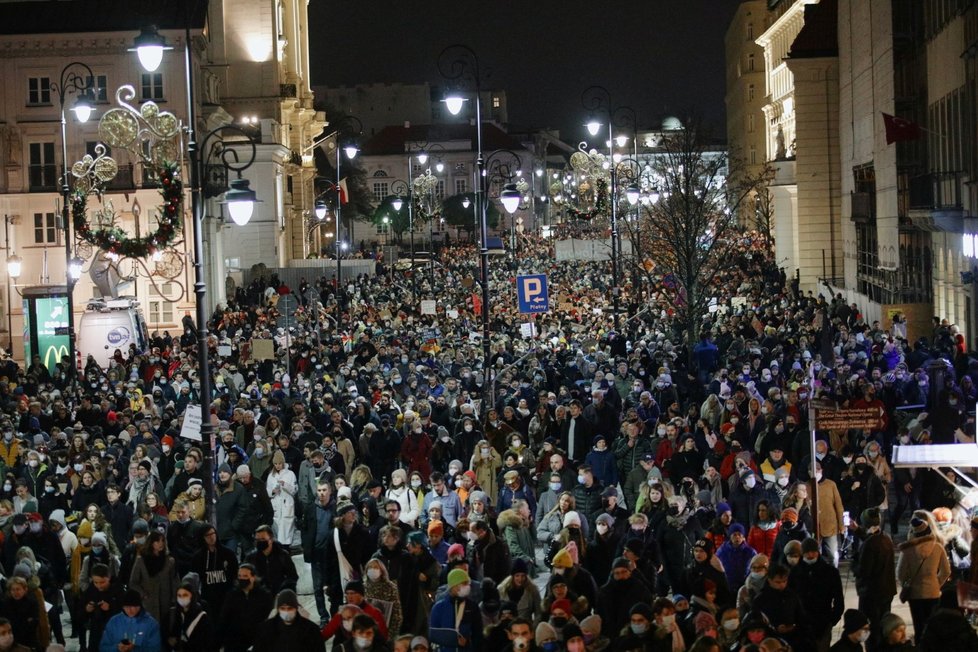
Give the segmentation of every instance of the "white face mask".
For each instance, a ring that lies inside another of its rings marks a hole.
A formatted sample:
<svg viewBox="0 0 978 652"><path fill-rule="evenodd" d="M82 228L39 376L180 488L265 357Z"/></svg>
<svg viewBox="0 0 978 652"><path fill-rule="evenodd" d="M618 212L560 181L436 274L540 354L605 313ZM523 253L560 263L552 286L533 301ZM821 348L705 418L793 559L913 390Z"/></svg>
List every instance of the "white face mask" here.
<svg viewBox="0 0 978 652"><path fill-rule="evenodd" d="M459 587L457 595L462 598L466 598L470 595L471 591L471 585L466 584Z"/></svg>
<svg viewBox="0 0 978 652"><path fill-rule="evenodd" d="M191 598L185 598L177 597L177 602L180 607L184 608L188 607L191 603Z"/></svg>
<svg viewBox="0 0 978 652"><path fill-rule="evenodd" d="M784 487L788 486L790 479L788 476L782 476L777 479L777 483L779 486Z"/></svg>
<svg viewBox="0 0 978 652"><path fill-rule="evenodd" d="M297 610L287 609L280 609L278 612L281 619L286 623L291 622L295 620L297 614Z"/></svg>
<svg viewBox="0 0 978 652"><path fill-rule="evenodd" d="M870 631L864 630L860 632L858 638L858 642L863 643L869 640L870 635Z"/></svg>
<svg viewBox="0 0 978 652"><path fill-rule="evenodd" d="M378 581L381 577L381 573L380 569L376 568L371 568L367 570L367 577L372 581Z"/></svg>
<svg viewBox="0 0 978 652"><path fill-rule="evenodd" d="M753 489L756 484L756 479L752 474L745 479L744 483L747 489Z"/></svg>
<svg viewBox="0 0 978 652"><path fill-rule="evenodd" d="M822 473L820 472L816 472L815 476L816 482L820 482L822 478Z"/></svg>
<svg viewBox="0 0 978 652"><path fill-rule="evenodd" d="M605 523L600 523L596 525L596 528L599 534L604 534L608 531L608 527Z"/></svg>
<svg viewBox="0 0 978 652"><path fill-rule="evenodd" d="M731 619L723 622L723 628L727 631L731 632L735 631L740 627L740 623L739 619Z"/></svg>

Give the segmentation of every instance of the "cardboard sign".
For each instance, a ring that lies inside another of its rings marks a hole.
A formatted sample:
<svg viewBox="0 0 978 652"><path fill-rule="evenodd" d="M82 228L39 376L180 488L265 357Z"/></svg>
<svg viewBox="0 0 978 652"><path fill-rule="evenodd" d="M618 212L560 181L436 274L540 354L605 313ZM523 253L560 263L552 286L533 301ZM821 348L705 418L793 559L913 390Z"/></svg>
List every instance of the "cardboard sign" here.
<svg viewBox="0 0 978 652"><path fill-rule="evenodd" d="M252 339L252 350L253 358L258 361L274 359L274 344L272 339Z"/></svg>
<svg viewBox="0 0 978 652"><path fill-rule="evenodd" d="M202 442L201 427L202 423L201 410L201 406L192 404L187 406L184 415L183 423L181 428L180 437L190 439L198 442Z"/></svg>
<svg viewBox="0 0 978 652"><path fill-rule="evenodd" d="M232 352L232 347L229 345L219 345L218 348L218 355L222 357L227 357L231 356Z"/></svg>
<svg viewBox="0 0 978 652"><path fill-rule="evenodd" d="M535 324L531 322L526 322L521 324L520 328L521 334L524 339L528 339L536 336L536 331Z"/></svg>
<svg viewBox="0 0 978 652"><path fill-rule="evenodd" d="M434 300L421 300L421 315L436 315L436 306L437 302Z"/></svg>

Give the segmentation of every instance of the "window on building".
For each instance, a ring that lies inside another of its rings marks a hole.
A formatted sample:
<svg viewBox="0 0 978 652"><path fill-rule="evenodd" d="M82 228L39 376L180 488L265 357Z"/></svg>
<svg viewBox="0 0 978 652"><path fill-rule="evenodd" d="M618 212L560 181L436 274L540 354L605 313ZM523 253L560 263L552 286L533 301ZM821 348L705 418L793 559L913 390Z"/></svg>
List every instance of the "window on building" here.
<svg viewBox="0 0 978 652"><path fill-rule="evenodd" d="M755 57L753 54L749 54L747 61L747 69L749 73L755 71Z"/></svg>
<svg viewBox="0 0 978 652"><path fill-rule="evenodd" d="M462 178L454 180L455 194L463 194L467 192L467 179Z"/></svg>
<svg viewBox="0 0 978 652"><path fill-rule="evenodd" d="M755 115L752 113L748 113L748 132L753 133L755 129Z"/></svg>
<svg viewBox="0 0 978 652"><path fill-rule="evenodd" d="M159 285L159 289L155 286L151 286L150 290L149 313L149 322L155 324L166 324L174 322L174 304L169 297L173 290L173 283L166 282Z"/></svg>
<svg viewBox="0 0 978 652"><path fill-rule="evenodd" d="M435 189L435 195L436 199L443 199L445 195L445 180L438 180Z"/></svg>
<svg viewBox="0 0 978 652"><path fill-rule="evenodd" d="M53 142L29 143L29 165L30 187L31 191L55 190L57 182L57 173L55 157L55 147Z"/></svg>
<svg viewBox="0 0 978 652"><path fill-rule="evenodd" d="M141 76L141 101L159 101L164 99L163 88L163 77L162 73L143 73Z"/></svg>
<svg viewBox="0 0 978 652"><path fill-rule="evenodd" d="M28 105L51 105L51 99L50 78L46 77L30 77L28 80Z"/></svg>
<svg viewBox="0 0 978 652"><path fill-rule="evenodd" d="M495 108L500 108L501 104L501 98L498 96L493 96L492 99L492 107Z"/></svg>
<svg viewBox="0 0 978 652"><path fill-rule="evenodd" d="M91 90L95 98L96 102L103 103L108 102L107 91L107 75L97 74L93 77L90 76L86 77L86 83Z"/></svg>
<svg viewBox="0 0 978 652"><path fill-rule="evenodd" d="M757 152L756 147L752 146L749 151L749 161L751 165L757 165Z"/></svg>
<svg viewBox="0 0 978 652"><path fill-rule="evenodd" d="M748 23L746 27L747 35L747 40L752 41L754 40L754 28L752 23Z"/></svg>
<svg viewBox="0 0 978 652"><path fill-rule="evenodd" d="M373 197L375 202L380 203L389 195L389 183L385 182L373 182Z"/></svg>
<svg viewBox="0 0 978 652"><path fill-rule="evenodd" d="M57 236L58 230L54 212L47 213L34 213L34 243L43 245L52 244L56 244L58 240Z"/></svg>
<svg viewBox="0 0 978 652"><path fill-rule="evenodd" d="M754 84L750 84L749 86L748 84L748 101L753 101L755 98L755 86Z"/></svg>

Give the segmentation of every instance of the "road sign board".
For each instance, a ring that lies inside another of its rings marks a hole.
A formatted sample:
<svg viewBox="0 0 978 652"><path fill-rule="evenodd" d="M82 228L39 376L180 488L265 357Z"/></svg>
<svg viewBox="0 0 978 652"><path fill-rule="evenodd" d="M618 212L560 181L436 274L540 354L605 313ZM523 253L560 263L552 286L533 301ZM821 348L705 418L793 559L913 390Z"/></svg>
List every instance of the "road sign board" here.
<svg viewBox="0 0 978 652"><path fill-rule="evenodd" d="M520 313L544 313L549 311L549 301L547 275L523 275L517 277L517 285L518 305Z"/></svg>
<svg viewBox="0 0 978 652"><path fill-rule="evenodd" d="M815 412L816 430L833 430L856 429L877 430L883 428L884 409L875 407L865 408L845 408L835 409L817 408Z"/></svg>

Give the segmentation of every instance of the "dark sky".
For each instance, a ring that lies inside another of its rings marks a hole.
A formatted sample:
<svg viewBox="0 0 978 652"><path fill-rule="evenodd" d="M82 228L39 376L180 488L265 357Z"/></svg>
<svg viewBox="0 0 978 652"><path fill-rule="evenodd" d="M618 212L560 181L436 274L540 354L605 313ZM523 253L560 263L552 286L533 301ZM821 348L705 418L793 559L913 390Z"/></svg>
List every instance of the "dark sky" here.
<svg viewBox="0 0 978 652"><path fill-rule="evenodd" d="M581 106L581 93L593 83L608 87L614 104L634 107L641 128L657 126L662 115L694 111L722 132L724 119L724 35L738 0L562 0L486 1L466 0L382 0L364 1L312 0L309 7L311 23L310 51L313 84L338 85L391 82L442 84L436 57L448 44L463 43L477 51L487 87L507 90L510 123L520 127L561 129L565 141L583 137L586 112Z"/></svg>

